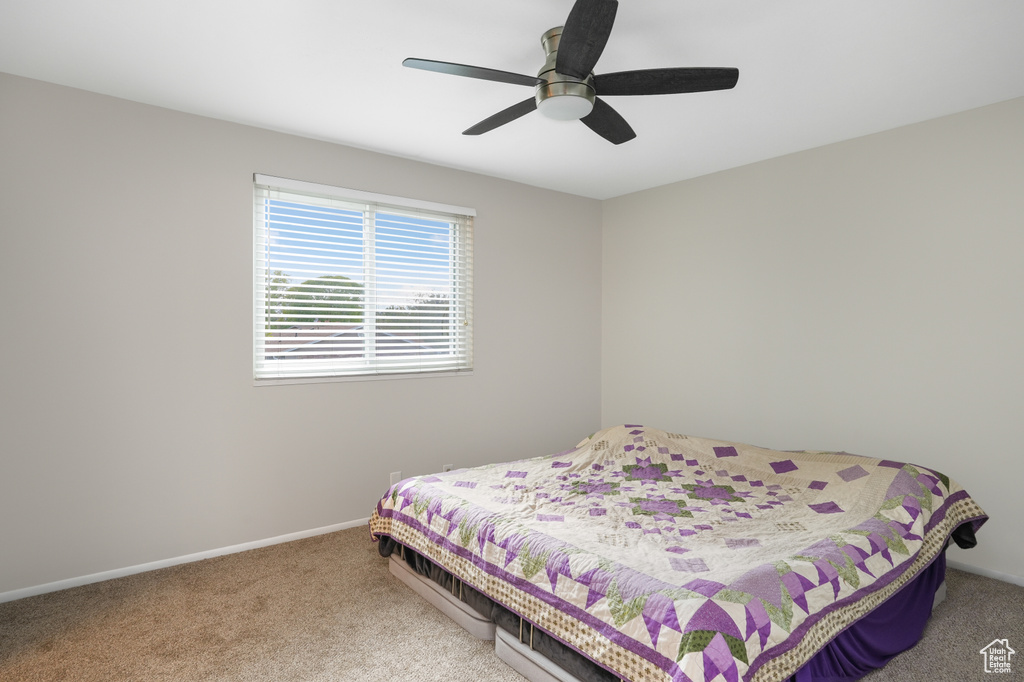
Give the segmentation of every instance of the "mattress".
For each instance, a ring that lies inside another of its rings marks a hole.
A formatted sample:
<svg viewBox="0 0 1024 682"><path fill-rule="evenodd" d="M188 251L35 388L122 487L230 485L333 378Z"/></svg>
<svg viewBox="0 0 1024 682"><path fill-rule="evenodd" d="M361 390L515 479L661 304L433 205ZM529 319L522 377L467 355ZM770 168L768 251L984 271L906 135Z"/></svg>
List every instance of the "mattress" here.
<svg viewBox="0 0 1024 682"><path fill-rule="evenodd" d="M593 434L570 452L402 481L381 500L370 522L371 532L409 547L450 574L463 588L478 592L535 630L575 651L617 678L639 680L784 680L790 678L841 632L894 596L934 563L954 531L966 542L987 516L961 487L945 474L902 462L823 452L783 452L626 425Z"/></svg>

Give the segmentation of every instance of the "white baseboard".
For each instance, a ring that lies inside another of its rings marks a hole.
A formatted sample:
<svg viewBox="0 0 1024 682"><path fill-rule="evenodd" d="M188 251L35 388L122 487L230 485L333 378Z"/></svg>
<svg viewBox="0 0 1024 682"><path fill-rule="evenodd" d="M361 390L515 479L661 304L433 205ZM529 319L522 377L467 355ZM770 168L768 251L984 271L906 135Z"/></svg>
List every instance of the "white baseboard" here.
<svg viewBox="0 0 1024 682"><path fill-rule="evenodd" d="M368 517L333 525L205 551L187 555L88 575L0 593L0 603L6 602L79 586L206 559L260 548L352 528L369 524Z"/></svg>
<svg viewBox="0 0 1024 682"><path fill-rule="evenodd" d="M975 566L955 561L947 561L947 567L991 578L1020 586L1024 586L1024 576L1017 576Z"/></svg>

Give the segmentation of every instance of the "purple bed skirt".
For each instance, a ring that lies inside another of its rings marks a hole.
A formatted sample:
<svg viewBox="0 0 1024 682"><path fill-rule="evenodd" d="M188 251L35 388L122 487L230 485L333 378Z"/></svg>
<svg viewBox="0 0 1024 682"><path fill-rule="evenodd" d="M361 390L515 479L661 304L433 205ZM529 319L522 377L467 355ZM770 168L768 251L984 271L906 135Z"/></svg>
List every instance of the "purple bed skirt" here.
<svg viewBox="0 0 1024 682"><path fill-rule="evenodd" d="M934 596L944 579L946 566L945 552L941 552L927 568L879 607L851 625L820 651L790 678L790 682L852 682L881 667L898 654L914 646L920 639L931 614Z"/></svg>

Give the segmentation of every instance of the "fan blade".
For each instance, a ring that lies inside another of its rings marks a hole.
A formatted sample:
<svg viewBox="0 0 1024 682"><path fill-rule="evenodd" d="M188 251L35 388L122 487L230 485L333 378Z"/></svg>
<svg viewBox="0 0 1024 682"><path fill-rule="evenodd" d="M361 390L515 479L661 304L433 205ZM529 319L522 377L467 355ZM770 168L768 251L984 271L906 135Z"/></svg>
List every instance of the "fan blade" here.
<svg viewBox="0 0 1024 682"><path fill-rule="evenodd" d="M487 132L521 117L535 110L537 107L535 98L533 97L511 106L493 115L471 127L463 132L464 135L478 135Z"/></svg>
<svg viewBox="0 0 1024 682"><path fill-rule="evenodd" d="M568 76L582 80L589 76L601 55L611 32L618 5L617 0L577 0L565 22L559 41L555 67L556 72Z"/></svg>
<svg viewBox="0 0 1024 682"><path fill-rule="evenodd" d="M594 108L590 114L580 120L592 130L610 142L617 145L635 138L636 134L622 116L603 100L596 98Z"/></svg>
<svg viewBox="0 0 1024 682"><path fill-rule="evenodd" d="M415 58L408 58L403 61L403 66L453 75L525 86L534 86L545 82L537 77L524 75L487 68L440 61Z"/></svg>
<svg viewBox="0 0 1024 682"><path fill-rule="evenodd" d="M656 69L617 72L594 76L594 86L597 94L603 96L672 94L731 89L736 85L739 73L737 68L660 68Z"/></svg>

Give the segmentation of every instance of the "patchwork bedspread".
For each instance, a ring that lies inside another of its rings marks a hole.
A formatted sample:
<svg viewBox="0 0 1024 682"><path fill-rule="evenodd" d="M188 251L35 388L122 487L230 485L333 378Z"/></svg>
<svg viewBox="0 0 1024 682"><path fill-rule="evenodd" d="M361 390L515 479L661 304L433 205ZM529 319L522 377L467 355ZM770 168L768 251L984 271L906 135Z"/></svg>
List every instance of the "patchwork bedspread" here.
<svg viewBox="0 0 1024 682"><path fill-rule="evenodd" d="M919 466L840 453L776 451L626 425L600 431L572 450L554 455L409 479L395 485L380 502L369 523L373 536L387 535L427 557L467 583L627 681L709 682L747 680L766 682L785 680L844 628L883 602L937 557L955 528L968 521L976 528L988 518L964 490L946 475Z"/></svg>

